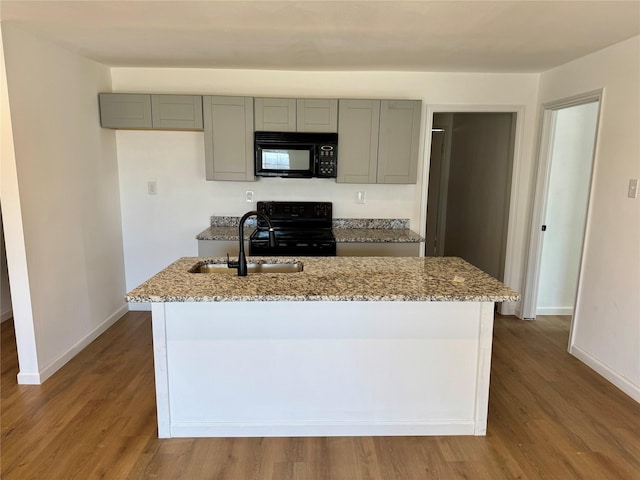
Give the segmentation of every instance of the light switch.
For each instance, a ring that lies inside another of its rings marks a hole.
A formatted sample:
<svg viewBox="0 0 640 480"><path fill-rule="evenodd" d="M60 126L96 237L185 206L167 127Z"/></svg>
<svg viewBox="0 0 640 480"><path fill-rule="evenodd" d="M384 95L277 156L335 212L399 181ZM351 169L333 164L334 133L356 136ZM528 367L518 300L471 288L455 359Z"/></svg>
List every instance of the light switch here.
<svg viewBox="0 0 640 480"><path fill-rule="evenodd" d="M628 198L632 198L633 199L637 198L638 194L638 179L631 179L629 180L628 193Z"/></svg>
<svg viewBox="0 0 640 480"><path fill-rule="evenodd" d="M155 181L149 181L148 184L148 194L151 195L156 195L157 193L157 185Z"/></svg>
<svg viewBox="0 0 640 480"><path fill-rule="evenodd" d="M361 204L365 204L366 202L366 192L364 191L358 191L356 197L356 203Z"/></svg>
<svg viewBox="0 0 640 480"><path fill-rule="evenodd" d="M252 203L254 200L254 191L248 190L249 191L245 191L245 201L248 203Z"/></svg>

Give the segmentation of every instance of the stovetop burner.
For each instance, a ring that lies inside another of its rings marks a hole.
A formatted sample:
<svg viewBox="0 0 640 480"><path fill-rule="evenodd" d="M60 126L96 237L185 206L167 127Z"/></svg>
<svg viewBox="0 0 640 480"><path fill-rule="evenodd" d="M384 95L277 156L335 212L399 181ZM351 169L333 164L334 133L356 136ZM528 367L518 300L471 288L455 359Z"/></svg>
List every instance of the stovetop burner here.
<svg viewBox="0 0 640 480"><path fill-rule="evenodd" d="M268 247L268 240L267 223L258 217L258 229L251 235L249 243L249 255L298 256L335 256L336 252L335 238L332 231L332 202L258 202L257 210L269 217L275 230L277 247Z"/></svg>

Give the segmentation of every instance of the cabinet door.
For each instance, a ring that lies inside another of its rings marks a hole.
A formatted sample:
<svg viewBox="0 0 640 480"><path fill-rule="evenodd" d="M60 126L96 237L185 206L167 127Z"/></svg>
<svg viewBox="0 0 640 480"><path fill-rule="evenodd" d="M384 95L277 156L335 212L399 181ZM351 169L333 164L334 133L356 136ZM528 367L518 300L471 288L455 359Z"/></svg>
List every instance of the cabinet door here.
<svg viewBox="0 0 640 480"><path fill-rule="evenodd" d="M336 256L381 256L404 257L415 257L420 255L420 243L398 243L394 242L390 243L350 243L339 243L336 244ZM206 255L199 254L201 257ZM204 242L202 239L198 242Z"/></svg>
<svg viewBox="0 0 640 480"><path fill-rule="evenodd" d="M253 116L253 97L203 96L205 146L206 180L216 180L254 181Z"/></svg>
<svg viewBox="0 0 640 480"><path fill-rule="evenodd" d="M174 129L197 130L203 129L202 96L184 95L151 95L152 115L152 122L153 128Z"/></svg>
<svg viewBox="0 0 640 480"><path fill-rule="evenodd" d="M378 161L377 183L402 184L415 184L417 180L417 172L421 110L421 100L381 100Z"/></svg>
<svg viewBox="0 0 640 480"><path fill-rule="evenodd" d="M105 128L152 128L150 94L130 94L100 93L99 95L101 126Z"/></svg>
<svg viewBox="0 0 640 480"><path fill-rule="evenodd" d="M378 152L378 135L380 112L380 100L341 100L339 102L339 125L338 168L337 183L376 183Z"/></svg>
<svg viewBox="0 0 640 480"><path fill-rule="evenodd" d="M255 98L255 131L296 131L296 99L276 98Z"/></svg>
<svg viewBox="0 0 640 480"><path fill-rule="evenodd" d="M297 132L324 132L337 133L338 107L338 101L333 99L297 99Z"/></svg>

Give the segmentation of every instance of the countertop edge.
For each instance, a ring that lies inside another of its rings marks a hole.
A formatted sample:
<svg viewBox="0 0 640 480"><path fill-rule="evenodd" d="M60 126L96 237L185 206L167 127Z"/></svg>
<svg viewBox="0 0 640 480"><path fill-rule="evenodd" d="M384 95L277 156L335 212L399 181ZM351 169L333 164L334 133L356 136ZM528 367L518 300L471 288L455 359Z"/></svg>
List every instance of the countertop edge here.
<svg viewBox="0 0 640 480"><path fill-rule="evenodd" d="M420 243L426 240L411 229L372 229L350 228L339 227L332 229L337 243ZM238 241L237 227L219 226L213 226L205 229L195 236L196 240L223 241ZM256 228L248 227L244 231L244 238L246 241Z"/></svg>

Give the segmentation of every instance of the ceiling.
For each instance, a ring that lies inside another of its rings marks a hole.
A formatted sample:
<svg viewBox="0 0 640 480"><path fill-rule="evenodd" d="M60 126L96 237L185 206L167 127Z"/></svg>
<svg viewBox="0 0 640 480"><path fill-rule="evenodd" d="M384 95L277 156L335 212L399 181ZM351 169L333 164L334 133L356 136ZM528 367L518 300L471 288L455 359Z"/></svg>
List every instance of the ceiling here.
<svg viewBox="0 0 640 480"><path fill-rule="evenodd" d="M640 34L640 0L616 1L398 1L94 1L13 1L1 0L0 19L43 37L91 59L114 66L237 68L300 70L386 70L476 72L540 72Z"/></svg>

